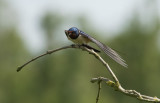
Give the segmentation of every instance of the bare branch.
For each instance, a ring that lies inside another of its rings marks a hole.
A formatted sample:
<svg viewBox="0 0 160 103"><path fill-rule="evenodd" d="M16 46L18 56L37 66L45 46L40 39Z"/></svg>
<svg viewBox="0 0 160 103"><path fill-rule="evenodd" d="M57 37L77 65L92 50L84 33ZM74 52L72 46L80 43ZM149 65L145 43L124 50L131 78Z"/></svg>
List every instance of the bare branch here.
<svg viewBox="0 0 160 103"><path fill-rule="evenodd" d="M108 63L105 62L100 55L92 50L93 49L83 48L91 54L95 56L99 61L103 63L103 64L109 72L115 81L117 85L119 85L119 81L115 74L114 73L109 66Z"/></svg>
<svg viewBox="0 0 160 103"><path fill-rule="evenodd" d="M58 51L69 48L79 48L81 46L77 45L72 44L72 45L62 47L57 49L51 50L49 50L45 53L30 60L21 66L20 65L17 69L17 73L18 72L24 67L30 63L46 55L51 54L57 51Z"/></svg>
<svg viewBox="0 0 160 103"><path fill-rule="evenodd" d="M98 84L98 91L96 101L96 103L98 103L100 95L101 85L102 80L101 82L99 79Z"/></svg>
<svg viewBox="0 0 160 103"><path fill-rule="evenodd" d="M126 95L137 98L138 100L145 101L149 102L160 103L160 99L156 97L154 97L143 95L138 92L135 90L127 90L123 88L119 83L119 85L115 85L117 84L111 80L107 78L101 77L97 77L99 78L92 78L91 81L93 83L98 82L96 83L101 83L103 81L104 82L109 86L114 88L115 90L120 92Z"/></svg>
<svg viewBox="0 0 160 103"><path fill-rule="evenodd" d="M113 87L115 90L120 92L126 95L131 96L143 101L153 102L160 103L160 99L156 97L154 97L143 95L138 92L135 90L127 90L123 88L120 84L119 80L118 79L107 63L102 59L102 57L93 50L86 47L82 45L79 45L73 44L71 45L62 47L54 50L50 50L43 54L32 59L21 66L20 65L17 69L17 72L21 70L24 67L30 63L46 55L54 53L54 52L69 48L76 48L89 52L89 54L91 54L95 56L107 69L111 75L114 80L114 81L111 80L107 78L102 77L96 78L92 78L91 82L93 83L97 82L99 86L98 88L98 92L96 100L96 103L98 103L100 92L101 87L101 83L102 81L106 83L109 86Z"/></svg>
<svg viewBox="0 0 160 103"><path fill-rule="evenodd" d="M107 84L108 85L112 87L114 87L115 90L120 91L120 92L125 94L129 96L135 97L140 100L149 102L153 102L160 103L160 99L156 97L152 97L140 94L140 93L135 90L127 90L122 87L118 79L108 64L109 63L107 63L103 60L101 56L92 50L85 48L89 53L94 55L97 59L101 61L107 69L113 78L115 82L114 82L107 78L102 77L96 78L92 78L91 82L93 83L96 82L101 83L101 81L105 81ZM97 95L99 95L98 93Z"/></svg>

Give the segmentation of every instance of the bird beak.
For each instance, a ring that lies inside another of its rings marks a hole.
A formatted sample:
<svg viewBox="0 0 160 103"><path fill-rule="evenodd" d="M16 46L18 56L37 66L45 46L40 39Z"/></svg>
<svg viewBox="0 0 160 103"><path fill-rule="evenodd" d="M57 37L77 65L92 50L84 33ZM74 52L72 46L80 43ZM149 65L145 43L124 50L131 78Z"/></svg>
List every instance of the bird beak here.
<svg viewBox="0 0 160 103"><path fill-rule="evenodd" d="M67 37L68 35L68 30L65 30L65 33Z"/></svg>

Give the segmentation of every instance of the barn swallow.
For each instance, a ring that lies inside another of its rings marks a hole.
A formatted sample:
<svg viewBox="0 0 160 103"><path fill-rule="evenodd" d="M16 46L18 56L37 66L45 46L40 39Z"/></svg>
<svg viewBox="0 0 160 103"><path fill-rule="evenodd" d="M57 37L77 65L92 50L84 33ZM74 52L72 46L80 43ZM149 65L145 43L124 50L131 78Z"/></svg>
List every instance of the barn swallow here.
<svg viewBox="0 0 160 103"><path fill-rule="evenodd" d="M109 47L97 40L84 32L75 27L70 28L69 30L65 30L65 35L66 33L67 38L76 44L82 45L85 46L90 49L95 49L90 46L86 44L90 42L91 42L96 44L102 51L115 61L121 65L125 67L127 67L127 63L126 65L125 60L123 60L119 54ZM98 50L97 51L98 53Z"/></svg>

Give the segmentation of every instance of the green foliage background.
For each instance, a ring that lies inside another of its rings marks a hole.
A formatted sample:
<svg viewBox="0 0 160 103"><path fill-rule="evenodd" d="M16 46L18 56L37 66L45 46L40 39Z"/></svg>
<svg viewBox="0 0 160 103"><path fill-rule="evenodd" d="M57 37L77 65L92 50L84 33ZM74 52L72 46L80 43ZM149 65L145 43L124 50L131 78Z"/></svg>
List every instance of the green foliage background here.
<svg viewBox="0 0 160 103"><path fill-rule="evenodd" d="M17 73L16 68L28 60L38 55L33 54L29 52L24 43L18 32L15 23L11 26L6 26L3 20L5 19L0 17L0 85L0 103L94 103L96 98L97 91L98 85L89 82L92 77L105 76L103 77L111 78L107 70L102 66L100 62L86 52L79 50L70 49L61 51L36 61L24 68L21 72ZM127 89L134 89L142 93L147 95L160 97L160 83L159 79L160 67L160 52L159 48L158 39L160 36L159 32L160 28L160 22L157 16L155 14L155 19L148 25L142 25L139 19L139 15L135 12L133 19L129 21L127 25L122 32L119 32L119 35L111 39L101 39L104 43L117 50L123 52L119 54L121 54L127 62L129 66L128 69L124 69L124 68L117 64L102 53L101 54L105 60L109 63L111 67L119 79L123 87ZM63 25L66 18L60 17L60 15L56 13L46 13L46 16L40 20L40 25L45 33L47 39L45 44L47 49L54 49L65 45L67 44L57 45L57 41L53 38L57 35L66 36L61 34L56 34L57 30ZM103 84L102 87L102 91L100 97L100 103L124 103L129 102L131 103L140 102L134 98L126 96L120 93L115 91L111 88ZM77 22L80 26L81 29L95 37L95 38L102 38L97 36L104 33L102 33L91 26L84 17L77 18ZM1 6L0 10L1 10L0 14L4 14L1 12L5 9L10 9L6 6Z"/></svg>

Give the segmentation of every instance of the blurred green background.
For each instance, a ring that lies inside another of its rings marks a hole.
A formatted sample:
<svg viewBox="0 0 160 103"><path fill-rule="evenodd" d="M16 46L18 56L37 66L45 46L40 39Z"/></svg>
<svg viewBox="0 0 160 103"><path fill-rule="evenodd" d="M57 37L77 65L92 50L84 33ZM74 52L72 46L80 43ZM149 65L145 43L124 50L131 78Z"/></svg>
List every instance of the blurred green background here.
<svg viewBox="0 0 160 103"><path fill-rule="evenodd" d="M66 21L71 19L64 17L57 12L47 12L41 17L39 17L38 26L44 34L39 36L44 38L43 43L43 49L39 51L34 50L34 48L31 50L28 48L23 36L19 30L17 24L19 20L14 10L8 2L0 0L0 70L0 103L94 103L96 99L98 85L90 83L90 79L94 77L103 76L108 78L112 78L102 64L94 57L80 50L69 49L57 52L51 55L43 57L27 66L21 71L17 73L16 68L32 58L41 54L50 49L53 49L71 44L71 42L65 42L65 40L61 41L60 37L67 40L64 33ZM132 19L126 20L125 25L115 36L106 38L106 35L113 35L106 32L108 31L101 31L96 29L96 26L93 26L84 15L80 15L74 18L75 25L78 25L78 28L89 34L108 45L112 48L119 51L121 56L126 60L129 66L128 69L122 67L102 53L101 54L103 57L109 64L119 79L123 87L127 89L134 89L143 94L160 97L160 24L159 10L157 7L157 2L148 2L145 9L147 14L141 14L137 8L132 14ZM116 91L104 84L102 86L102 91L100 95L100 103L129 103L139 103L139 101L134 98L126 96ZM149 17L153 18L144 22L143 19ZM35 38L30 40L31 42L35 40L40 38ZM151 14L147 11L154 11Z"/></svg>

